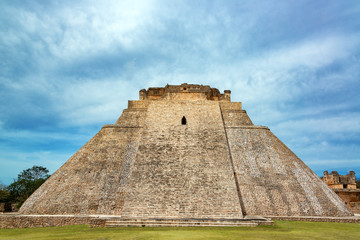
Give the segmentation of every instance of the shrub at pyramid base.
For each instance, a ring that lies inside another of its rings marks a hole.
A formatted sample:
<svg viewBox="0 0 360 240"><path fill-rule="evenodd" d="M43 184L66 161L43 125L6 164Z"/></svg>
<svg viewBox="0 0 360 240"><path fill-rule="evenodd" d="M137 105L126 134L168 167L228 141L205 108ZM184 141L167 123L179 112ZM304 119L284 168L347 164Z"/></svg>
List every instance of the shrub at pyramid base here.
<svg viewBox="0 0 360 240"><path fill-rule="evenodd" d="M225 91L222 95L217 89L201 85L182 84L177 86L169 84L163 88L152 88L140 90L140 101L129 101L128 106L114 125L106 125L43 184L23 205L19 212L23 214L75 214L116 215L126 218L210 218L233 219L242 218L246 215L279 216L349 216L353 215L335 193L266 127L254 126L239 102L230 102L230 91Z"/></svg>

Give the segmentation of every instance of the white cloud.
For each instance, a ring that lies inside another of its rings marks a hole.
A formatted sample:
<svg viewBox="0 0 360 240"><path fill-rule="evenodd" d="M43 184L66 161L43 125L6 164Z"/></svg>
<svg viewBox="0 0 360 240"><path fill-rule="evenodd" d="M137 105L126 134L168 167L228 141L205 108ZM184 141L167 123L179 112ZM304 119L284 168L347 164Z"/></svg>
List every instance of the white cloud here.
<svg viewBox="0 0 360 240"><path fill-rule="evenodd" d="M345 113L337 116L321 116L316 118L310 117L304 119L288 120L285 119L274 127L282 132L282 134L288 135L292 135L294 131L302 134L306 133L311 134L315 133L320 134L327 134L329 138L331 135L336 136L343 135L347 135L347 137L358 135L360 132L360 122L358 121L360 118L360 113Z"/></svg>
<svg viewBox="0 0 360 240"><path fill-rule="evenodd" d="M107 123L113 123L127 106L127 100L137 100L139 89L168 84L193 83L210 85L221 90L231 89L233 101L241 101L255 124L267 125L292 145L309 155L316 152L316 148L328 154L341 152L344 147L335 148L331 141L335 138L344 139L359 133L359 116L356 112L359 102L342 97L357 88L360 75L360 62L358 56L360 48L360 34L352 28L354 19L352 11L333 12L334 18L325 16L318 22L308 18L297 10L303 6L310 10L311 5L281 3L275 6L272 2L261 4L252 2L231 2L155 1L105 1L74 1L45 3L40 1L37 6L3 4L0 28L0 52L6 55L0 65L0 84L4 87L1 93L2 100L3 126L26 110L25 121L31 117L36 120L50 115L55 119L57 127L94 128ZM21 131L0 131L2 135L11 139L22 138L57 139L78 138L66 134L51 133L49 137L37 130ZM308 22L295 23L286 17L296 14ZM344 28L331 28L336 17L348 20L334 24L344 24ZM315 134L317 143L314 148L305 148ZM311 101L326 96L328 101ZM330 12L339 5L330 5ZM307 105L299 104L304 101L312 103Z"/></svg>
<svg viewBox="0 0 360 240"><path fill-rule="evenodd" d="M293 45L272 51L266 55L262 61L257 58L257 63L260 69L269 66L270 68L283 71L291 69L295 67L304 66L311 68L319 68L329 64L337 60L348 57L353 54L355 48L359 46L360 40L360 35L354 35L343 36L339 35L324 35L326 36L315 37L311 37Z"/></svg>
<svg viewBox="0 0 360 240"><path fill-rule="evenodd" d="M124 99L132 100L138 100L138 93L139 89L137 89L129 82L124 81L120 79L116 80L112 79L104 79L100 81L88 80L84 80L80 82L75 82L64 87L54 98L55 102L59 103L55 108L66 125L76 125L74 126L97 124L101 123L112 124L120 115L123 109L127 107L127 100ZM112 119L112 123L108 121Z"/></svg>
<svg viewBox="0 0 360 240"><path fill-rule="evenodd" d="M284 98L292 98L296 95L303 94L303 91L297 89L299 79L295 75L307 70L310 74L323 67L340 60L351 57L360 45L360 35L340 36L330 36L332 35L313 38L298 42L292 45L265 52L260 56L253 57L236 64L230 68L230 72L238 72L240 82L234 87L243 88L251 91L251 100L261 98L265 100L272 99L282 100ZM314 79L300 79L304 82L303 89L316 87L316 82L310 82ZM274 92L281 93L281 95L273 95ZM248 82L249 78L251 82ZM324 87L322 84L320 87Z"/></svg>
<svg viewBox="0 0 360 240"><path fill-rule="evenodd" d="M25 130L19 130L7 129L1 128L0 131L1 137L9 142L14 141L18 141L16 140L21 139L21 143L32 142L32 143L39 142L57 141L59 140L69 142L71 142L75 144L79 142L83 141L89 138L89 134L79 133L80 132L73 133L57 131L45 132Z"/></svg>
<svg viewBox="0 0 360 240"><path fill-rule="evenodd" d="M151 15L154 5L154 1L134 1L126 0L124 1L93 1L86 4L82 2L71 2L67 5L58 6L44 10L44 8L40 8L35 11L23 8L13 8L5 6L8 16L16 16L13 21L17 28L7 28L6 32L2 32L1 43L10 47L20 46L24 44L31 45L31 51L46 59L46 61L60 59L64 61L74 60L100 53L110 53L119 46L123 48L130 49L136 47L139 43L143 27L150 22ZM47 57L48 49L52 55Z"/></svg>

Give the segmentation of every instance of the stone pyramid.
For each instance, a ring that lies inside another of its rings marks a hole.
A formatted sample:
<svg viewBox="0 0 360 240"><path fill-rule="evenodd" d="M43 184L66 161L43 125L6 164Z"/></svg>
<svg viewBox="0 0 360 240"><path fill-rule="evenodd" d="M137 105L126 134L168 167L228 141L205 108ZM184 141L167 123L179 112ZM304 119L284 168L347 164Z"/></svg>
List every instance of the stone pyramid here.
<svg viewBox="0 0 360 240"><path fill-rule="evenodd" d="M177 218L236 219L254 215L269 216L347 216L353 215L336 194L265 126L254 126L240 102L230 102L230 91L226 89L222 95L217 89L202 85L184 84L180 85L167 85L163 88L152 88L140 90L140 101L128 101L128 106L114 125L104 125L100 131L47 180L23 205L19 212L23 214L61 214L116 215L125 218Z"/></svg>

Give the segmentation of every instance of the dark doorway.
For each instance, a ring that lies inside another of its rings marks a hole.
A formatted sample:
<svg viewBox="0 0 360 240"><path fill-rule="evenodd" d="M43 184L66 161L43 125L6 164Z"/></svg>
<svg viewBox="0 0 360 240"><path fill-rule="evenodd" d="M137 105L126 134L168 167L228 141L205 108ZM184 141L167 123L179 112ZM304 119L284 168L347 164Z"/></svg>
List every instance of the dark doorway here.
<svg viewBox="0 0 360 240"><path fill-rule="evenodd" d="M186 119L184 115L181 121L182 125L186 125L187 124L187 120Z"/></svg>

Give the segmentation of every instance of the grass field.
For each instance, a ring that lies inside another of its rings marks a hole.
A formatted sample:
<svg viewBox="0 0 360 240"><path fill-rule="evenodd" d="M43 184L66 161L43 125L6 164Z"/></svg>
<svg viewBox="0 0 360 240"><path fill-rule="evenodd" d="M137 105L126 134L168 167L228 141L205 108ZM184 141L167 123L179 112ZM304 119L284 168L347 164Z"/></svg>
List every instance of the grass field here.
<svg viewBox="0 0 360 240"><path fill-rule="evenodd" d="M57 227L40 228L18 229L0 229L0 239L80 239L96 239L100 240L121 239L134 239L138 240L145 239L240 239L244 238L251 239L330 239L360 240L360 224L348 223L328 223L306 222L284 221L275 221L275 226L262 226L254 228L248 227L174 227L144 228L131 227L125 228L90 228L84 225Z"/></svg>

